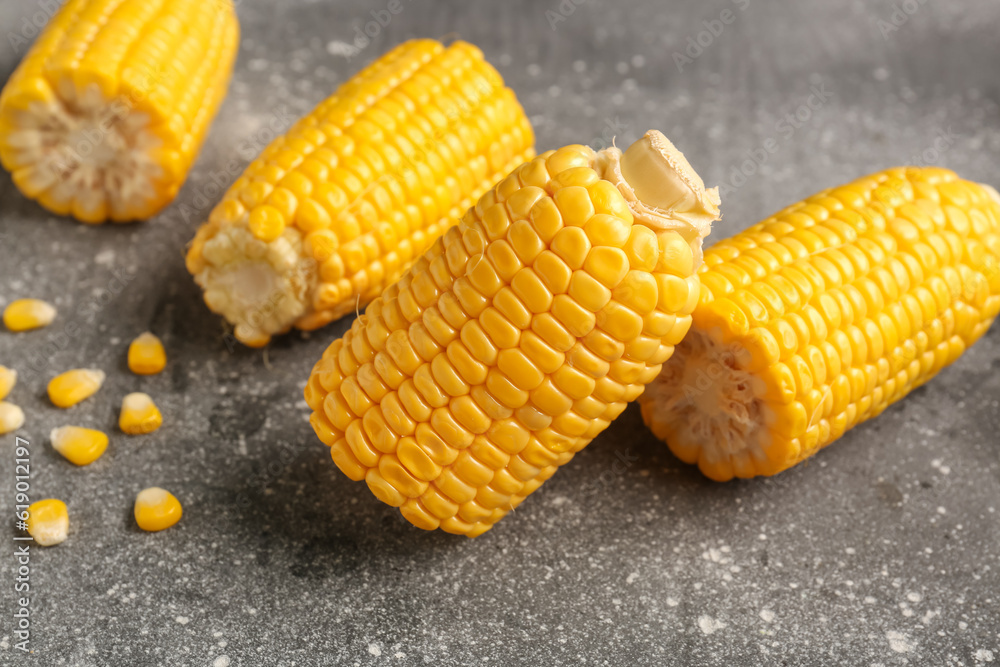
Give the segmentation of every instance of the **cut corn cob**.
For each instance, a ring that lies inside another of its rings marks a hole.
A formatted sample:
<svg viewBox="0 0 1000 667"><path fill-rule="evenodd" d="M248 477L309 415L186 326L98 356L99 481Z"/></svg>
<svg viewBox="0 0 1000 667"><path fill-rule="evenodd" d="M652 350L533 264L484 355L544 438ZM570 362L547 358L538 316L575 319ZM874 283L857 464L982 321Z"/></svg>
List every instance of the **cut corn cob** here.
<svg viewBox="0 0 1000 667"><path fill-rule="evenodd" d="M52 403L58 407L63 408L71 407L95 394L101 387L106 377L103 371L95 369L75 369L63 373L53 378L47 386L47 392Z"/></svg>
<svg viewBox="0 0 1000 667"><path fill-rule="evenodd" d="M153 532L163 530L176 524L181 518L183 513L181 504L173 494L159 487L150 487L142 491L137 495L134 506L134 516L138 526L145 531Z"/></svg>
<svg viewBox="0 0 1000 667"><path fill-rule="evenodd" d="M4 309L3 318L4 324L10 331L19 332L31 330L47 326L54 320L57 313L56 309L46 302L36 299L19 299L12 302Z"/></svg>
<svg viewBox="0 0 1000 667"><path fill-rule="evenodd" d="M274 141L232 186L195 237L187 257L187 267L204 291L206 304L234 325L236 338L250 346L264 346L273 335L295 327L310 331L367 304L390 284L484 192L513 168L533 155L533 132L515 97L476 47L460 41L447 48L430 39L404 43L363 70L294 126L288 134Z"/></svg>
<svg viewBox="0 0 1000 667"><path fill-rule="evenodd" d="M172 200L186 176L225 93L238 45L238 26L230 0L68 0L49 23L0 93L0 160L22 193L58 215L71 215L86 223L118 222L151 217Z"/></svg>
<svg viewBox="0 0 1000 667"><path fill-rule="evenodd" d="M25 417L23 410L19 407L6 401L0 400L0 435L10 433L19 429L24 425Z"/></svg>
<svg viewBox="0 0 1000 667"><path fill-rule="evenodd" d="M69 521L67 507L63 501L56 499L43 499L28 506L27 530L37 544L41 546L51 546L64 542L68 535Z"/></svg>
<svg viewBox="0 0 1000 667"><path fill-rule="evenodd" d="M17 371L0 365L0 400L5 399L10 393L16 384L17 378Z"/></svg>
<svg viewBox="0 0 1000 667"><path fill-rule="evenodd" d="M143 332L130 345L128 351L128 367L134 373L140 375L149 375L161 373L166 364L166 355L164 347L160 339L150 332Z"/></svg>
<svg viewBox="0 0 1000 667"><path fill-rule="evenodd" d="M690 333L641 399L644 420L681 460L694 464L715 480L774 474L802 461L933 377L985 333L1000 309L1000 198L994 189L958 179L951 171L933 168L896 168L822 192L707 250L701 278L702 292Z"/></svg>
<svg viewBox="0 0 1000 667"><path fill-rule="evenodd" d="M72 463L78 466L86 466L98 459L106 450L109 441L107 435L100 431L74 426L62 426L51 431L50 440L54 449Z"/></svg>
<svg viewBox="0 0 1000 667"><path fill-rule="evenodd" d="M162 424L162 416L159 410L149 395L137 392L125 396L122 403L119 422L120 429L126 434L135 435L148 434L158 429Z"/></svg>
<svg viewBox="0 0 1000 667"><path fill-rule="evenodd" d="M655 375L687 330L698 293L697 265L701 262L701 241L718 215L718 192L707 189L679 152L660 133L652 131L623 153L615 147L597 153L585 146L569 146L524 163L483 196L405 275L371 304L343 338L334 342L315 366L305 390L313 427L340 469L353 480L365 480L373 493L418 527L475 536L485 532L606 427Z"/></svg>

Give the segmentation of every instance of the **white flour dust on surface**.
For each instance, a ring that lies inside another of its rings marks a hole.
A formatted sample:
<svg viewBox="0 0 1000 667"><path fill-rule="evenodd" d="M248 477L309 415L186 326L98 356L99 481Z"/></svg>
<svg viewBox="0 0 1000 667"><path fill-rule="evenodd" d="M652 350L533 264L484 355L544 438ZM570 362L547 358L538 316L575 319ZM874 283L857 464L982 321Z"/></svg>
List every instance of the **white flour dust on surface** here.
<svg viewBox="0 0 1000 667"><path fill-rule="evenodd" d="M991 650L983 649L978 649L974 655L974 659L979 663L990 663L994 661L994 654Z"/></svg>
<svg viewBox="0 0 1000 667"><path fill-rule="evenodd" d="M886 637L892 650L898 653L909 653L913 651L915 647L913 642L904 634L896 631L886 631Z"/></svg>
<svg viewBox="0 0 1000 667"><path fill-rule="evenodd" d="M720 620L714 619L706 614L699 617L698 622L699 629L706 635L710 635L726 627L726 623Z"/></svg>

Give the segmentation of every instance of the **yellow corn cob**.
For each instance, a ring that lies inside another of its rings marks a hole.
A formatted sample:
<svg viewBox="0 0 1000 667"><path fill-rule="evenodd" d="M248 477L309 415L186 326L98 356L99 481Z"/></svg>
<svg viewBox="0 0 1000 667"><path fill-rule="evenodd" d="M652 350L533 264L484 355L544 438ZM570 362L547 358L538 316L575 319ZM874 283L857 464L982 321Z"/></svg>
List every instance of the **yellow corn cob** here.
<svg viewBox="0 0 1000 667"><path fill-rule="evenodd" d="M144 531L153 532L163 530L174 525L181 519L183 511L180 503L174 495L160 487L150 487L142 491L137 495L134 505L134 516L138 526Z"/></svg>
<svg viewBox="0 0 1000 667"><path fill-rule="evenodd" d="M3 320L5 325L10 331L17 332L27 331L47 326L55 319L57 312L55 308L47 302L36 299L19 299L8 304L3 313Z"/></svg>
<svg viewBox="0 0 1000 667"><path fill-rule="evenodd" d="M53 378L47 386L47 392L52 403L61 408L69 408L94 395L101 388L106 376L104 372L96 369L75 369L65 372Z"/></svg>
<svg viewBox="0 0 1000 667"><path fill-rule="evenodd" d="M174 198L197 154L227 87L238 44L238 27L231 0L68 0L50 21L0 94L0 160L22 193L58 215L71 215L86 223L142 219L154 215Z"/></svg>
<svg viewBox="0 0 1000 667"><path fill-rule="evenodd" d="M144 332L131 342L127 357L129 369L134 373L140 375L150 375L159 373L166 367L166 355L164 347L160 339L150 332Z"/></svg>
<svg viewBox="0 0 1000 667"><path fill-rule="evenodd" d="M68 535L69 521L67 507L63 501L56 499L44 499L31 504L28 508L27 529L34 540L39 546L51 546L64 542Z"/></svg>
<svg viewBox="0 0 1000 667"><path fill-rule="evenodd" d="M707 190L684 158L662 134L652 131L622 154L616 147L598 152L579 144L548 152L520 166L481 198L407 273L369 306L343 338L334 342L315 366L305 390L314 429L342 471L354 480L364 479L373 493L418 527L475 536L489 529L607 426L657 373L687 330L699 290L695 269L701 260L701 241L718 215L716 190Z"/></svg>
<svg viewBox="0 0 1000 667"><path fill-rule="evenodd" d="M125 434L136 435L148 434L158 429L162 424L162 416L159 410L148 394L137 392L126 395L122 402L119 421L120 428Z"/></svg>
<svg viewBox="0 0 1000 667"><path fill-rule="evenodd" d="M51 430L50 440L54 449L72 463L78 466L86 466L101 457L106 450L109 440L107 435L100 431L74 426L64 426Z"/></svg>
<svg viewBox="0 0 1000 667"><path fill-rule="evenodd" d="M368 303L390 284L484 192L513 168L533 155L533 132L515 97L476 47L460 41L447 48L430 39L404 43L362 71L295 125L289 133L273 142L232 186L195 237L187 257L187 267L205 292L205 303L235 326L235 337L252 347L266 344L271 336L294 327L311 331Z"/></svg>
<svg viewBox="0 0 1000 667"><path fill-rule="evenodd" d="M1000 309L1000 198L994 189L958 179L951 171L933 168L896 168L820 193L705 251L701 297L690 333L640 400L645 421L682 461L693 463L714 480L775 474L805 459L858 423L873 417L927 381L985 333Z"/></svg>
<svg viewBox="0 0 1000 667"><path fill-rule="evenodd" d="M0 365L0 400L5 399L10 393L16 384L17 378L17 371Z"/></svg>
<svg viewBox="0 0 1000 667"><path fill-rule="evenodd" d="M24 425L25 417L23 410L19 407L6 401L0 400L0 435L10 433L19 429Z"/></svg>

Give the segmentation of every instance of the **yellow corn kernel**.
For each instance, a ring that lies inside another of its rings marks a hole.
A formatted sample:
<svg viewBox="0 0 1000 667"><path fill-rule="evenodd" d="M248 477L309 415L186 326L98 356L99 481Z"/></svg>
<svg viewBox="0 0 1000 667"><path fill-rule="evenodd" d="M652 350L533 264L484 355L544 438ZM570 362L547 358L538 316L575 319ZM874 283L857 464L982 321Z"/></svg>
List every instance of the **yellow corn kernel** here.
<svg viewBox="0 0 1000 667"><path fill-rule="evenodd" d="M873 417L927 381L982 336L1000 311L1000 196L992 188L960 180L953 172L935 168L897 168L878 173L839 189L822 192L707 250L699 305L694 310L693 325L659 375L640 398L645 423L682 459L716 480L776 474L809 457L859 423Z"/></svg>
<svg viewBox="0 0 1000 667"><path fill-rule="evenodd" d="M0 400L0 435L10 433L17 430L22 427L25 421L25 416L23 411L20 407L5 401Z"/></svg>
<svg viewBox="0 0 1000 667"><path fill-rule="evenodd" d="M166 367L166 355L164 347L160 339L150 332L144 332L131 342L128 351L128 367L134 373L140 375L151 375L159 373Z"/></svg>
<svg viewBox="0 0 1000 667"><path fill-rule="evenodd" d="M10 394L16 383L17 379L17 371L0 365L0 400L4 399Z"/></svg>
<svg viewBox="0 0 1000 667"><path fill-rule="evenodd" d="M391 284L494 183L534 153L532 129L515 96L477 48L460 40L447 47L431 39L407 41L369 65L267 147L225 194L194 238L187 256L187 267L203 290L206 305L232 323L237 340L256 348L292 327L311 331L366 305Z"/></svg>
<svg viewBox="0 0 1000 667"><path fill-rule="evenodd" d="M180 503L176 497L169 492L159 487L148 487L137 495L134 506L134 514L136 522L140 529L150 532L161 531L174 525L181 519L183 511Z"/></svg>
<svg viewBox="0 0 1000 667"><path fill-rule="evenodd" d="M718 192L706 188L684 157L662 134L652 131L625 151L569 146L521 164L489 191L393 285L376 298L315 366L304 395L314 412L310 421L339 468L353 480L364 480L376 498L399 508L404 517L418 527L476 536L488 530L605 428L658 372L689 325L700 287L694 270L701 261L701 242L718 214Z"/></svg>
<svg viewBox="0 0 1000 667"><path fill-rule="evenodd" d="M104 371L93 369L74 369L58 375L49 382L47 389L51 402L58 407L63 408L71 407L95 394L101 387L106 377Z"/></svg>
<svg viewBox="0 0 1000 667"><path fill-rule="evenodd" d="M148 394L137 392L126 395L122 402L119 423L120 429L125 433L132 435L148 434L158 429L162 423L162 415Z"/></svg>
<svg viewBox="0 0 1000 667"><path fill-rule="evenodd" d="M27 531L39 546L52 546L65 541L68 535L69 520L67 507L63 501L52 498L40 500L28 506Z"/></svg>
<svg viewBox="0 0 1000 667"><path fill-rule="evenodd" d="M47 302L36 299L19 299L12 302L4 309L3 316L4 325L11 331L18 332L31 330L47 326L55 319L57 312L55 308Z"/></svg>
<svg viewBox="0 0 1000 667"><path fill-rule="evenodd" d="M75 426L63 426L53 430L50 435L50 440L54 449L71 462L78 466L86 466L98 459L106 450L108 443L108 436L101 431Z"/></svg>
<svg viewBox="0 0 1000 667"><path fill-rule="evenodd" d="M121 222L150 217L173 200L193 163L226 90L238 46L238 25L231 0L150 2L146 0L67 0L49 21L6 84L0 96L0 160L22 193L58 215L71 215L84 223Z"/></svg>

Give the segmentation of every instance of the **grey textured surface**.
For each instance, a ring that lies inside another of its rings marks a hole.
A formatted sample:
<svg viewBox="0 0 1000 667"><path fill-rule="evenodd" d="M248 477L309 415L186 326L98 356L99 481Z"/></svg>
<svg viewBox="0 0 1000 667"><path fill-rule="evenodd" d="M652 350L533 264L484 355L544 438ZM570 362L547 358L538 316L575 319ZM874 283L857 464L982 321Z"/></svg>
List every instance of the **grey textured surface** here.
<svg viewBox="0 0 1000 667"><path fill-rule="evenodd" d="M996 185L1000 178L999 4L985 2L735 1L689 2L553 0L510 2L402 1L403 10L354 58L344 56L357 28L388 3L245 0L238 7L244 36L232 87L196 167L173 207L147 224L91 229L50 215L18 194L7 175L0 176L0 303L21 296L46 297L61 308L56 325L29 335L0 334L0 361L26 375L11 398L28 412L33 497L59 496L71 507L72 535L62 546L31 551L31 656L13 649L13 528L0 552L0 664L154 666L431 665L983 665L1000 663L1000 327L927 386L807 463L774 479L716 485L677 461L644 430L635 406L493 531L476 540L418 531L338 472L310 430L301 392L310 367L350 318L311 335L284 336L263 352L225 346L222 323L208 312L182 264L182 247L218 195L210 180L255 155L269 125L281 128L319 102L358 67L407 37L459 35L479 45L517 91L536 127L540 150L570 143L630 142L651 126L661 129L685 151L710 185L732 182L734 169L772 136L780 148L742 186L728 188L715 234L721 238L814 191L893 164L926 160ZM76 470L47 445L48 430L69 421L114 433L108 453L90 468ZM68 412L56 411L43 396L47 377L71 367L103 367L110 379L98 396ZM130 518L134 493L154 483L172 490L185 505L182 523L162 534L142 534ZM133 389L151 392L165 413L166 425L152 436L128 439L115 432L118 402ZM129 338L147 328L163 336L171 358L167 373L146 379L130 376L123 361ZM7 41L44 2L1 0L0 80L5 80L20 57ZM8 518L13 500L12 436L4 436L0 504ZM798 128L778 123L804 105L817 85L828 91ZM691 38L707 45L691 63L675 64Z"/></svg>

